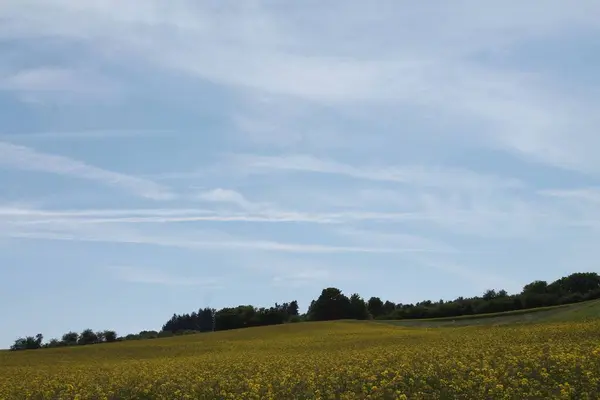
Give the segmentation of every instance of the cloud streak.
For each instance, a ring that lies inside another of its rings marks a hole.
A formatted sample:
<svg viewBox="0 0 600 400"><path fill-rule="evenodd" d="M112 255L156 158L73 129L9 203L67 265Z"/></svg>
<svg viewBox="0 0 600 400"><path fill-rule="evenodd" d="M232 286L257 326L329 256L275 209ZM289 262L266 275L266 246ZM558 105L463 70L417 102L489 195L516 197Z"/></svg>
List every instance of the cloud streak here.
<svg viewBox="0 0 600 400"><path fill-rule="evenodd" d="M484 187L505 188L516 188L523 187L523 183L516 179L510 179L476 173L468 170L448 167L433 168L429 166L384 166L362 165L356 166L306 155L261 156L249 155L233 155L226 158L230 163L245 173L267 173L276 171L289 172L303 172L338 175L359 179L374 181L399 183L427 187L445 187L475 189Z"/></svg>
<svg viewBox="0 0 600 400"><path fill-rule="evenodd" d="M7 232L0 234L6 237L22 239L27 239L86 242L134 244L159 246L199 250L233 250L262 251L286 253L323 254L363 253L382 254L425 253L430 251L429 249L417 248L394 248L347 246L289 243L265 240L245 240L239 239L220 241L214 240L181 238L176 236L171 237L142 235L133 236L120 234L117 229L107 234L88 234L78 229L74 232L67 231L61 232L47 231L49 232L39 231Z"/></svg>
<svg viewBox="0 0 600 400"><path fill-rule="evenodd" d="M116 187L133 194L155 200L165 200L172 199L176 196L168 188L149 180L103 169L63 156L42 153L30 148L5 142L0 142L0 166L22 170L54 174L93 181L109 186Z"/></svg>
<svg viewBox="0 0 600 400"><path fill-rule="evenodd" d="M41 66L35 68L19 70L5 77L0 76L0 90L15 92L22 101L41 104L65 101L75 101L82 98L89 99L115 99L121 90L115 83L94 72L70 68L65 68Z"/></svg>
<svg viewBox="0 0 600 400"><path fill-rule="evenodd" d="M17 139L26 140L30 139L37 140L96 140L137 137L161 136L176 133L171 130L151 130L141 129L137 130L127 129L103 129L101 130L60 131L44 131L36 132L14 133L0 133L0 138L7 139Z"/></svg>
<svg viewBox="0 0 600 400"><path fill-rule="evenodd" d="M233 190L220 188L216 188L208 191L200 192L196 197L200 200L213 203L219 203L232 204L246 210L256 209L259 205L249 201L240 193Z"/></svg>

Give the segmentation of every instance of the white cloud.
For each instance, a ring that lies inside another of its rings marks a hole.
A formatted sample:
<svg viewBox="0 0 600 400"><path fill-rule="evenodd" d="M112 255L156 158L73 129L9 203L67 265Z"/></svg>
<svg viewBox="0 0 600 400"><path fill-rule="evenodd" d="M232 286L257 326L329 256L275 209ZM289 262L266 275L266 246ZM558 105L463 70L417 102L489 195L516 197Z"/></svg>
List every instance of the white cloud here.
<svg viewBox="0 0 600 400"><path fill-rule="evenodd" d="M0 142L0 166L22 170L56 174L94 181L110 186L118 187L126 191L140 196L158 200L172 199L174 195L169 189L152 181L92 166L80 161L57 155L42 153L27 147L4 142Z"/></svg>

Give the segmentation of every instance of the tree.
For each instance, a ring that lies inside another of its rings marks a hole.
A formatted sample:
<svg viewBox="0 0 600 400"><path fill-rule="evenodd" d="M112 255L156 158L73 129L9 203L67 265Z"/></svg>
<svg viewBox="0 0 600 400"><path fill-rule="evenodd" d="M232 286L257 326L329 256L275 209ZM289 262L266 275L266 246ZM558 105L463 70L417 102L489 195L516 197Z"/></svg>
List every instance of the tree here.
<svg viewBox="0 0 600 400"><path fill-rule="evenodd" d="M350 302L350 313L349 317L355 319L362 320L369 319L370 315L367 307L367 303L356 293L352 295L349 300Z"/></svg>
<svg viewBox="0 0 600 400"><path fill-rule="evenodd" d="M294 301L290 302L288 306L286 311L287 311L288 316L292 317L294 316L298 316L299 314L299 308L298 303L295 299Z"/></svg>
<svg viewBox="0 0 600 400"><path fill-rule="evenodd" d="M376 318L377 317L383 315L384 311L384 304L382 300L378 297L371 297L368 301L368 310L371 315Z"/></svg>
<svg viewBox="0 0 600 400"><path fill-rule="evenodd" d="M97 343L101 343L105 342L105 336L104 331L98 331L97 333L96 331Z"/></svg>
<svg viewBox="0 0 600 400"><path fill-rule="evenodd" d="M79 334L71 331L72 332L65 333L62 337L62 341L65 345L69 346L77 344L79 340Z"/></svg>
<svg viewBox="0 0 600 400"><path fill-rule="evenodd" d="M524 286L523 291L522 289L522 294L543 294L547 293L548 289L548 283L545 281L540 280L536 280Z"/></svg>
<svg viewBox="0 0 600 400"><path fill-rule="evenodd" d="M117 334L115 331L109 330L105 330L104 333L104 338L107 343L109 343L117 341Z"/></svg>
<svg viewBox="0 0 600 400"><path fill-rule="evenodd" d="M64 343L55 338L52 338L45 346L45 347L50 348L54 348L64 346Z"/></svg>
<svg viewBox="0 0 600 400"><path fill-rule="evenodd" d="M78 344L82 345L86 345L93 344L98 342L98 338L95 332L91 329L86 329L79 335Z"/></svg>
<svg viewBox="0 0 600 400"><path fill-rule="evenodd" d="M16 351L21 350L29 350L38 349L42 347L43 335L38 333L36 336L28 336L24 338L18 338L10 348L10 350Z"/></svg>
<svg viewBox="0 0 600 400"><path fill-rule="evenodd" d="M308 313L309 315L309 319L315 321L334 320L350 318L350 300L337 288L330 287L322 290L322 292L318 299L312 303Z"/></svg>
<svg viewBox="0 0 600 400"><path fill-rule="evenodd" d="M488 301L493 299L497 297L497 294L495 290L493 289L489 289L484 293L483 298L484 300Z"/></svg>
<svg viewBox="0 0 600 400"><path fill-rule="evenodd" d="M563 294L583 294L600 289L600 274L588 272L590 273L575 273L556 281L549 285L549 291L556 292Z"/></svg>

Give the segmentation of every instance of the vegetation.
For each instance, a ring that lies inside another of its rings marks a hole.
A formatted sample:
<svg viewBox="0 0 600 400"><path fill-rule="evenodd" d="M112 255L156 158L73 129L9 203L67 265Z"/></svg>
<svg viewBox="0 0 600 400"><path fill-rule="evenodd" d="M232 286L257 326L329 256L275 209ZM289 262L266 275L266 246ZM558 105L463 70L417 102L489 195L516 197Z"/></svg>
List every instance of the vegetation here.
<svg viewBox="0 0 600 400"><path fill-rule="evenodd" d="M115 331L108 330L96 332L90 329L86 329L80 334L73 332L68 332L63 335L61 340L53 339L45 344L42 343L43 339L43 334L38 334L34 337L30 336L17 339L11 347L11 350L27 350L45 348L60 347L76 345L85 345L102 343L106 342L108 343L118 341L117 335Z"/></svg>
<svg viewBox="0 0 600 400"><path fill-rule="evenodd" d="M226 330L250 327L273 325L281 324L292 320L299 315L299 309L297 301L294 301L280 305L276 303L274 307L268 308L257 308L250 305L240 306L233 308L224 308L218 311L209 308L205 308L198 311L187 314L180 315L174 314L172 318L163 325L162 332L169 332L176 333L182 331L189 331L206 332L216 330Z"/></svg>
<svg viewBox="0 0 600 400"><path fill-rule="evenodd" d="M43 345L43 334L17 339L11 349L21 350L93 344L127 340L148 339L200 332L221 331L241 328L283 324L291 322L308 321L327 321L345 319L367 320L366 319L413 321L435 318L466 318L477 315L504 312L518 312L536 308L571 304L594 299L600 299L600 276L596 273L575 273L550 283L538 280L525 285L521 293L510 295L504 290L489 289L481 296L466 298L461 297L451 301L424 301L414 304L404 304L372 297L366 301L357 294L348 297L336 288L325 288L318 298L312 301L306 314L300 315L297 301L275 305L269 308L260 308L249 305L241 305L237 307L227 307L220 310L205 308L186 314L174 314L162 327L160 331L145 331L120 337L113 331L94 332L88 328L81 333L69 332L64 335L61 340L53 339Z"/></svg>
<svg viewBox="0 0 600 400"><path fill-rule="evenodd" d="M45 344L41 334L16 340L13 350L47 348L43 351L0 352L0 399L96 399L100 400L133 399L414 399L533 398L600 399L600 317L600 300L582 301L600 298L600 277L592 273L577 273L548 284L539 280L526 285L521 293L512 296L503 291L488 290L482 297L405 305L373 298L365 301L357 294L347 297L337 288L326 288L301 316L296 301L265 308L242 306L217 310L205 308L189 314L173 315L160 330L119 337L114 331L95 332L89 328L80 333L70 332ZM116 343L72 349L65 346L108 343ZM149 341L132 340L179 336ZM214 331L220 332L198 335L185 334ZM431 329L450 325L454 329ZM360 321L375 318L379 323ZM513 324L525 320L534 324Z"/></svg>
<svg viewBox="0 0 600 400"><path fill-rule="evenodd" d="M377 322L385 323L407 327L416 327L431 328L446 327L479 326L485 325L492 326L528 323L574 321L581 321L596 318L600 318L600 300L592 300L579 303L512 311L496 313L461 316L454 318L444 318L401 320L381 320Z"/></svg>
<svg viewBox="0 0 600 400"><path fill-rule="evenodd" d="M31 352L0 352L0 399L17 399L241 399L484 399L488 398L509 399L600 399L600 319L577 323L564 323L446 329L403 328L381 323L365 322L312 322L246 329L148 341L135 341L73 349L63 348Z"/></svg>

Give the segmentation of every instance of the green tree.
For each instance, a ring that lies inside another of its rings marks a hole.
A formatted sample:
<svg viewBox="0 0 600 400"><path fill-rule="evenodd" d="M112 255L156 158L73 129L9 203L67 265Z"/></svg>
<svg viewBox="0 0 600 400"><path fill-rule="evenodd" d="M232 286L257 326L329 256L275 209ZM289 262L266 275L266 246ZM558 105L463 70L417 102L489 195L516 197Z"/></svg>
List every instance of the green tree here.
<svg viewBox="0 0 600 400"><path fill-rule="evenodd" d="M317 321L334 320L350 318L350 300L337 288L330 287L322 290L322 292L318 299L312 303L308 312L310 320Z"/></svg>
<svg viewBox="0 0 600 400"><path fill-rule="evenodd" d="M483 299L487 301L492 300L497 297L497 294L495 290L493 289L487 289L483 296Z"/></svg>
<svg viewBox="0 0 600 400"><path fill-rule="evenodd" d="M59 340L55 338L53 338L44 346L48 348L53 348L60 347L64 345L64 343Z"/></svg>
<svg viewBox="0 0 600 400"><path fill-rule="evenodd" d="M299 308L298 303L295 299L294 301L290 302L288 306L286 311L287 311L288 316L292 317L300 315L299 314Z"/></svg>
<svg viewBox="0 0 600 400"><path fill-rule="evenodd" d="M97 343L101 343L105 342L105 336L104 331L98 331L97 333L96 331Z"/></svg>
<svg viewBox="0 0 600 400"><path fill-rule="evenodd" d="M79 338L79 334L76 332L71 331L66 333L62 336L62 341L65 345L69 346L76 345L78 342Z"/></svg>
<svg viewBox="0 0 600 400"><path fill-rule="evenodd" d="M371 297L368 301L367 306L368 304L368 310L371 315L375 318L384 314L384 304L382 300L378 297Z"/></svg>
<svg viewBox="0 0 600 400"><path fill-rule="evenodd" d="M587 273L574 273L566 277L564 277L552 283L549 287L549 291L564 294L573 294L577 293L582 294L600 289L600 276L596 273L589 272Z"/></svg>
<svg viewBox="0 0 600 400"><path fill-rule="evenodd" d="M366 303L361 296L356 293L352 294L349 300L350 304L350 318L361 320L365 320L370 318L369 311L367 307L367 303Z"/></svg>
<svg viewBox="0 0 600 400"><path fill-rule="evenodd" d="M545 281L540 280L536 280L524 286L523 291L522 289L522 294L546 294L548 291L548 283Z"/></svg>
<svg viewBox="0 0 600 400"><path fill-rule="evenodd" d="M117 334L115 331L109 330L105 330L104 333L104 337L106 342L109 343L117 341Z"/></svg>
<svg viewBox="0 0 600 400"><path fill-rule="evenodd" d="M98 338L96 333L91 329L86 329L79 335L78 344L82 345L86 345L93 344L98 342Z"/></svg>
<svg viewBox="0 0 600 400"><path fill-rule="evenodd" d="M29 350L38 349L42 347L43 337L42 333L35 336L28 336L24 338L18 338L10 348L10 350L16 351L21 350Z"/></svg>

